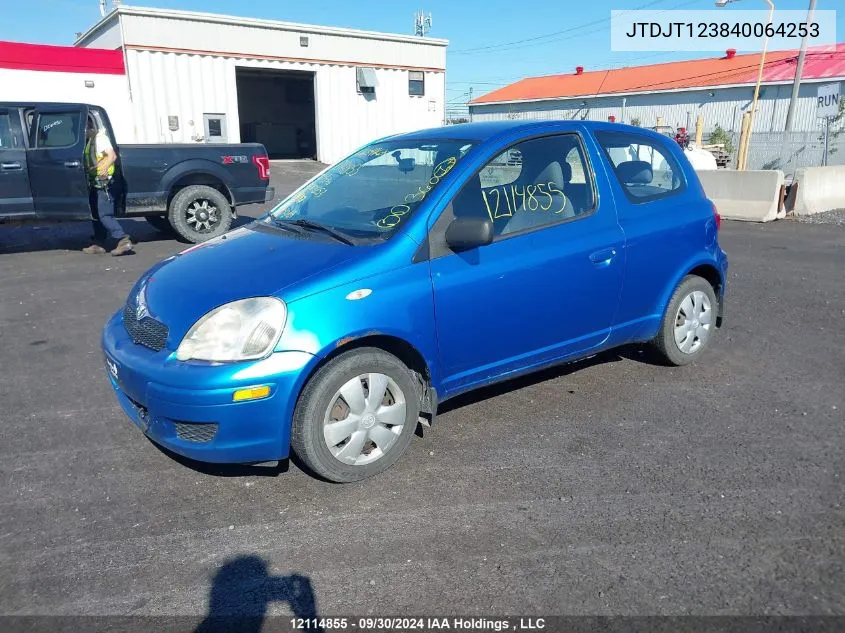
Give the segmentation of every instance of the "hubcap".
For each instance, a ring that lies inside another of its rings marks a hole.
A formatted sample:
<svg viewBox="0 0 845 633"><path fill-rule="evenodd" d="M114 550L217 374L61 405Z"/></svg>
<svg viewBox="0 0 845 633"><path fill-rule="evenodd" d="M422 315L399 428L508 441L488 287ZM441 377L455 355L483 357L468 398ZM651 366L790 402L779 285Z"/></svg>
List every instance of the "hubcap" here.
<svg viewBox="0 0 845 633"><path fill-rule="evenodd" d="M348 465L365 465L380 459L393 447L405 424L406 402L404 394L395 381L388 376L378 373L368 373L356 377L346 382L334 395L325 416L323 431L326 444L336 459Z"/></svg>
<svg viewBox="0 0 845 633"><path fill-rule="evenodd" d="M218 210L209 200L201 199L191 203L187 210L187 223L196 231L200 233L207 233L213 231L215 225L219 223Z"/></svg>
<svg viewBox="0 0 845 633"><path fill-rule="evenodd" d="M678 349L685 354L692 354L707 343L711 330L713 318L711 301L705 293L697 290L692 292L682 301L675 318L674 337Z"/></svg>

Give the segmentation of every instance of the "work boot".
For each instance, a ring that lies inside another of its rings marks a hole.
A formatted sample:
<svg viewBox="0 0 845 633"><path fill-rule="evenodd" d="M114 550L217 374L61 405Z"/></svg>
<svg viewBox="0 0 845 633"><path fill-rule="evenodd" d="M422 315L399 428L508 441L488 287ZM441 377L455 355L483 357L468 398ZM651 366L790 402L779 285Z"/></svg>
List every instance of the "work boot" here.
<svg viewBox="0 0 845 633"><path fill-rule="evenodd" d="M114 256L119 256L133 251L133 246L129 237L130 236L123 236L115 247L110 253Z"/></svg>
<svg viewBox="0 0 845 633"><path fill-rule="evenodd" d="M82 252L88 254L105 254L106 252L104 247L98 244L94 244L82 249Z"/></svg>

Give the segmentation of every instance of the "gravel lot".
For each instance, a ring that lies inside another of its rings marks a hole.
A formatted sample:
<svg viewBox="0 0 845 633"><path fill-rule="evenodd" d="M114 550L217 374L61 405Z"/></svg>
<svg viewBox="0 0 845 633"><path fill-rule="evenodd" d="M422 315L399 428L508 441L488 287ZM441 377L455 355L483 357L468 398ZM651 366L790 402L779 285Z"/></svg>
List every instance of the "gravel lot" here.
<svg viewBox="0 0 845 633"><path fill-rule="evenodd" d="M832 224L840 226L845 226L845 209L838 209L807 216L796 216L792 219L799 222L810 224Z"/></svg>
<svg viewBox="0 0 845 633"><path fill-rule="evenodd" d="M784 220L764 225L724 222L721 240L731 259L727 322L709 356L696 366L673 369L648 364L635 348L498 386L444 405L434 427L416 439L403 459L380 478L341 487L317 481L292 464L285 470L210 467L174 460L144 439L119 410L104 374L98 342L103 322L121 306L133 281L155 261L186 247L133 220L131 234L141 241L136 255L117 259L79 254L90 229L85 224L0 229L0 614L282 614L318 615L459 614L845 614L845 517L842 480L845 461L845 328L845 229ZM281 195L315 170L312 163L274 165L274 183Z"/></svg>

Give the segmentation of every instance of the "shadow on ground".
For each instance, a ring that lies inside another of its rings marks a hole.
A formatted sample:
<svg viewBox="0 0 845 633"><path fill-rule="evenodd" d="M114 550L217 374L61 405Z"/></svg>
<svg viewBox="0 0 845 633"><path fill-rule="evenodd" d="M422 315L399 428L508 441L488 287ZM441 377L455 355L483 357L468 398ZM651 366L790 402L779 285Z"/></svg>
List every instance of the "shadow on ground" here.
<svg viewBox="0 0 845 633"><path fill-rule="evenodd" d="M281 576L269 576L267 562L256 554L239 557L224 564L215 574L209 594L208 613L194 633L215 633L222 632L257 633L262 630L270 605L274 603L286 603L292 617L307 619L317 618L317 603L310 580L307 576L296 574ZM304 628L296 628L305 631L321 631L322 629L310 627L306 621Z"/></svg>

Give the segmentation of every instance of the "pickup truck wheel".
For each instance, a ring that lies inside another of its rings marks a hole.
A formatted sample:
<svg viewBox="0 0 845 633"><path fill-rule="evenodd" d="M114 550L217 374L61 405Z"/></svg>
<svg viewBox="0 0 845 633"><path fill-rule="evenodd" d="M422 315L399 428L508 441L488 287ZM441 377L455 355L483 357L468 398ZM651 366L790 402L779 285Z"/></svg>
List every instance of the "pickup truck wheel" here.
<svg viewBox="0 0 845 633"><path fill-rule="evenodd" d="M170 223L167 216L145 216L145 220L152 226L157 230L164 233L169 233L173 231L173 228Z"/></svg>
<svg viewBox="0 0 845 633"><path fill-rule="evenodd" d="M715 330L718 302L711 284L703 278L691 275L686 277L672 295L663 318L660 331L654 341L654 345L662 360L671 365L680 366L695 362L711 344Z"/></svg>
<svg viewBox="0 0 845 633"><path fill-rule="evenodd" d="M168 217L171 225L181 237L193 243L200 243L224 234L229 230L233 219L232 208L225 196L215 189L204 185L193 185L180 190L173 198L169 208Z"/></svg>
<svg viewBox="0 0 845 633"><path fill-rule="evenodd" d="M295 410L290 444L299 458L316 474L330 481L346 483L361 480L383 472L398 460L411 441L416 429L420 408L419 396L408 368L395 356L376 348L362 348L342 354L321 368L306 384Z"/></svg>

